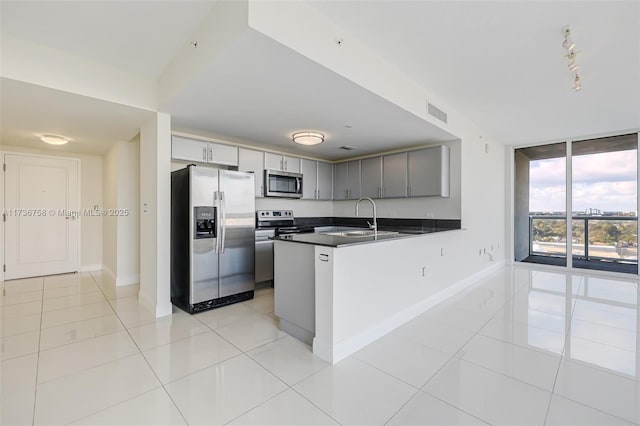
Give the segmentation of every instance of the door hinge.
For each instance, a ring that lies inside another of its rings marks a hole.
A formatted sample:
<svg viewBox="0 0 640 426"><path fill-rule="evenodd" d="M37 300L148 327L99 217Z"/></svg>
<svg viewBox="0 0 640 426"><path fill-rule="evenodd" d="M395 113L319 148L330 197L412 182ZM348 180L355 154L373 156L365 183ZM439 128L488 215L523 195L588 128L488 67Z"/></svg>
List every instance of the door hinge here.
<svg viewBox="0 0 640 426"><path fill-rule="evenodd" d="M3 172L6 172L6 163L3 163Z"/></svg>
<svg viewBox="0 0 640 426"><path fill-rule="evenodd" d="M2 214L3 218L3 222L6 222L6 213L4 213Z"/></svg>
<svg viewBox="0 0 640 426"><path fill-rule="evenodd" d="M3 272L6 272L6 264L4 264L3 267Z"/></svg>

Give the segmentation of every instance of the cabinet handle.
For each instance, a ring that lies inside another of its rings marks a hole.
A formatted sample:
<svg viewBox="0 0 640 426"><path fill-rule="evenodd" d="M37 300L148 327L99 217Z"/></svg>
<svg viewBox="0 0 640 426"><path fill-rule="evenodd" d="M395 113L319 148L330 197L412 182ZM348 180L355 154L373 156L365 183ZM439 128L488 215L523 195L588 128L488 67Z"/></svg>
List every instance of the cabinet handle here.
<svg viewBox="0 0 640 426"><path fill-rule="evenodd" d="M348 199L348 190L345 189L345 199Z"/></svg>
<svg viewBox="0 0 640 426"><path fill-rule="evenodd" d="M408 185L407 189L407 193L410 198L411 195L411 185Z"/></svg>
<svg viewBox="0 0 640 426"><path fill-rule="evenodd" d="M284 169L285 171L289 169L288 168L287 160L285 160L284 163Z"/></svg>
<svg viewBox="0 0 640 426"><path fill-rule="evenodd" d="M213 156L212 149L210 146L209 151L209 156L208 160L209 162L213 162Z"/></svg>
<svg viewBox="0 0 640 426"><path fill-rule="evenodd" d="M260 188L260 194L258 195L263 196L264 196L264 185L261 185Z"/></svg>
<svg viewBox="0 0 640 426"><path fill-rule="evenodd" d="M280 170L284 170L284 160L281 159L280 164Z"/></svg>
<svg viewBox="0 0 640 426"><path fill-rule="evenodd" d="M207 160L207 150L206 146L202 148L202 159L205 163Z"/></svg>

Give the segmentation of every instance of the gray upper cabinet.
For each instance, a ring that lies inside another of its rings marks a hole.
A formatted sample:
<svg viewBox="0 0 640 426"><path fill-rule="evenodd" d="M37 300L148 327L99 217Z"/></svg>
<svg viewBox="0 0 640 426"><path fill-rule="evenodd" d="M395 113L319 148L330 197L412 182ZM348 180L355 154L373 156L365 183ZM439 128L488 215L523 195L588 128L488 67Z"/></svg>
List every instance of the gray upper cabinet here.
<svg viewBox="0 0 640 426"><path fill-rule="evenodd" d="M332 200L333 196L333 164L319 161L317 163L317 199L324 200Z"/></svg>
<svg viewBox="0 0 640 426"><path fill-rule="evenodd" d="M356 199L360 197L360 159L346 162L339 163L334 166L334 199L337 200Z"/></svg>
<svg viewBox="0 0 640 426"><path fill-rule="evenodd" d="M374 157L361 160L361 197L382 198L382 157Z"/></svg>
<svg viewBox="0 0 640 426"><path fill-rule="evenodd" d="M383 156L383 198L396 198L407 197L407 152L402 152L402 153L387 155Z"/></svg>
<svg viewBox="0 0 640 426"><path fill-rule="evenodd" d="M265 168L271 170L275 170L293 172L299 173L301 169L300 168L300 158L296 157L278 154L267 152L265 152Z"/></svg>
<svg viewBox="0 0 640 426"><path fill-rule="evenodd" d="M302 199L317 199L317 161L305 159L300 159L300 168L303 175L303 190Z"/></svg>
<svg viewBox="0 0 640 426"><path fill-rule="evenodd" d="M433 196L448 197L450 190L450 149L446 146L441 145L408 152L408 184L409 196L414 197L428 197Z"/></svg>
<svg viewBox="0 0 640 426"><path fill-rule="evenodd" d="M255 176L255 191L256 197L264 197L264 152L243 148L239 148L238 170L244 172L253 172Z"/></svg>
<svg viewBox="0 0 640 426"><path fill-rule="evenodd" d="M238 147L235 146L210 142L178 136L172 136L172 158L181 160L211 163L223 165L238 166Z"/></svg>
<svg viewBox="0 0 640 426"><path fill-rule="evenodd" d="M325 162L305 159L300 159L300 168L303 175L303 199L332 200L333 178L333 164Z"/></svg>

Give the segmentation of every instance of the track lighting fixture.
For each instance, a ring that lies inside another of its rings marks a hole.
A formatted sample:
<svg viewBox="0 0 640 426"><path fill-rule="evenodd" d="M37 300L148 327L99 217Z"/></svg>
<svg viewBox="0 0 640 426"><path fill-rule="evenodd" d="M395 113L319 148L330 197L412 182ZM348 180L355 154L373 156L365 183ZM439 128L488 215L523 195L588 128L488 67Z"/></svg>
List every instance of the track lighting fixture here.
<svg viewBox="0 0 640 426"><path fill-rule="evenodd" d="M575 51L576 45L571 36L571 32L569 26L566 26L563 30L564 40L561 46L567 50L566 56L568 63L568 68L573 74L572 88L576 91L579 91L581 88L581 81L579 76L577 72L579 67L576 62L576 58L579 52Z"/></svg>

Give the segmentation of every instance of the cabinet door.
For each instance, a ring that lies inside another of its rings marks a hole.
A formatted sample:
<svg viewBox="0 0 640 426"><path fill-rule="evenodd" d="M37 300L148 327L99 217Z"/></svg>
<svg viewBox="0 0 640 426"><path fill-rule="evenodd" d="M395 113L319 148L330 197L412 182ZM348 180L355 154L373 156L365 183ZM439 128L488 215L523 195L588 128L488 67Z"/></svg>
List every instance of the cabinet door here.
<svg viewBox="0 0 640 426"><path fill-rule="evenodd" d="M383 198L398 198L407 196L407 152L388 155L383 156Z"/></svg>
<svg viewBox="0 0 640 426"><path fill-rule="evenodd" d="M408 156L409 197L436 196L449 197L449 148L445 146L436 146L416 151L409 151Z"/></svg>
<svg viewBox="0 0 640 426"><path fill-rule="evenodd" d="M206 162L208 157L207 142L182 137L176 136L172 136L172 158L182 160L202 162Z"/></svg>
<svg viewBox="0 0 640 426"><path fill-rule="evenodd" d="M301 169L300 161L301 159L297 157L287 156L283 156L284 162L284 171L291 172L300 173Z"/></svg>
<svg viewBox="0 0 640 426"><path fill-rule="evenodd" d="M217 164L234 166L238 166L238 147L224 144L209 143L208 146L209 151L208 158L208 162Z"/></svg>
<svg viewBox="0 0 640 426"><path fill-rule="evenodd" d="M265 153L265 169L284 171L284 159L282 155L266 152Z"/></svg>
<svg viewBox="0 0 640 426"><path fill-rule="evenodd" d="M303 175L303 190L302 199L317 199L317 162L312 160L304 159L300 159L301 172Z"/></svg>
<svg viewBox="0 0 640 426"><path fill-rule="evenodd" d="M361 190L361 169L360 160L354 160L348 162L348 199L356 199L360 198Z"/></svg>
<svg viewBox="0 0 640 426"><path fill-rule="evenodd" d="M264 188L263 184L264 176L264 152L241 148L239 148L238 159L238 171L249 172L254 173L255 183L255 191L256 197L264 197Z"/></svg>
<svg viewBox="0 0 640 426"><path fill-rule="evenodd" d="M333 193L334 197L334 200L343 200L348 199L349 167L348 162L341 163L335 164L334 169L334 189Z"/></svg>
<svg viewBox="0 0 640 426"><path fill-rule="evenodd" d="M331 200L332 198L333 178L333 164L319 161L317 163L318 180L317 178L317 198L323 200Z"/></svg>
<svg viewBox="0 0 640 426"><path fill-rule="evenodd" d="M382 180L382 157L375 157L361 160L361 197L381 198Z"/></svg>

